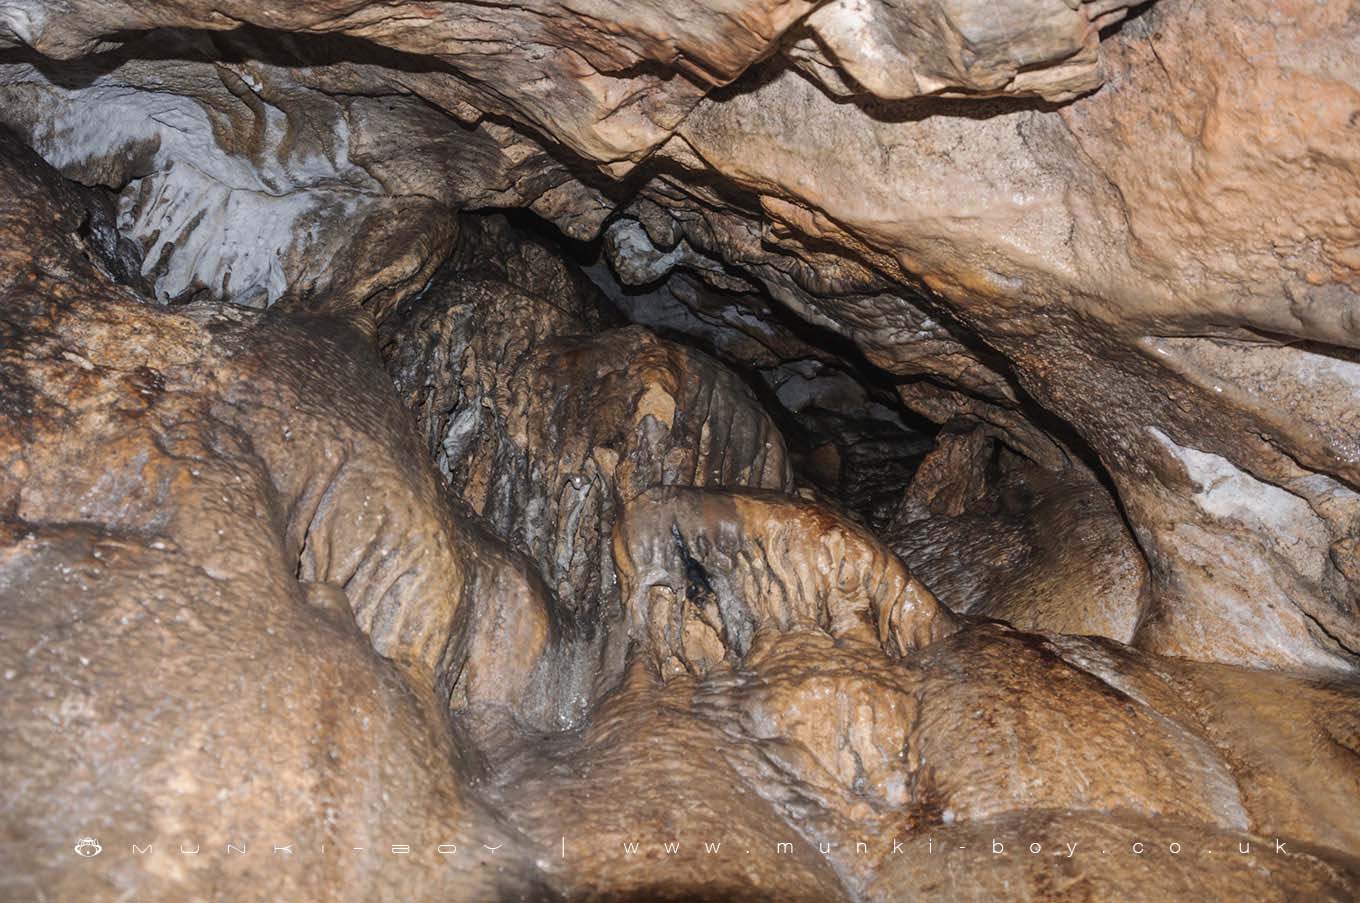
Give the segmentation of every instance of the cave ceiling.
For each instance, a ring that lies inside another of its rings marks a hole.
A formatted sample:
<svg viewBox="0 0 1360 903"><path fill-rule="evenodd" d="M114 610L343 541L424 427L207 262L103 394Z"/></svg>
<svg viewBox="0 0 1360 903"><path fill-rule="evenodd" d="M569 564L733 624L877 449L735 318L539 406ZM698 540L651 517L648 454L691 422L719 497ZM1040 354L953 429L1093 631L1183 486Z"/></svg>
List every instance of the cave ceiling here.
<svg viewBox="0 0 1360 903"><path fill-rule="evenodd" d="M1344 0L638 0L391 0L0 0L0 658L6 684L4 897L188 899L971 899L1356 898L1360 891L1360 6ZM410 870L358 856L280 872L265 858L173 856L182 839L224 844L265 817L307 846L415 846ZM1224 856L998 859L987 842L1025 850L1032 834L1052 850L1192 842ZM730 858L618 855L633 838L724 839ZM1231 863L1228 851L1287 842L1299 853L1258 868ZM99 859L71 858L72 832L105 837ZM127 855L155 837L160 859Z"/></svg>

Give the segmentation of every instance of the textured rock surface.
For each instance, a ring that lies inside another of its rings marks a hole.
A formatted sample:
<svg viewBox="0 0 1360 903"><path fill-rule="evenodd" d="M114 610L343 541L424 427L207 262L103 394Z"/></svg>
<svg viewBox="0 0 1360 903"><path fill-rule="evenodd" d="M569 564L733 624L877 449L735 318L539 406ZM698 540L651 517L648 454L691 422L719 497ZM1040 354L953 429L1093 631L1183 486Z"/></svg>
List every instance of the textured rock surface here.
<svg viewBox="0 0 1360 903"><path fill-rule="evenodd" d="M941 433L936 447L924 461L883 538L952 610L999 619L1024 629L1106 637L1128 643L1134 638L1147 607L1147 568L1108 493L1087 473L1074 467L1057 476L1001 449L980 428L964 434Z"/></svg>
<svg viewBox="0 0 1360 903"><path fill-rule="evenodd" d="M423 101L374 86L360 91L339 47L315 47L303 68L288 68L270 63L297 50L277 35L190 32L144 38L88 62L19 61L0 65L0 121L28 136L32 145L68 177L118 191L118 226L145 254L143 271L161 300L183 302L202 295L258 308L278 303L337 309L364 304L379 314L421 287L454 244L453 210L466 206L531 206L573 231L575 222L597 222L605 212L586 189L571 194L572 210L563 210L559 187L570 178L563 168L502 125L487 122L461 126Z"/></svg>
<svg viewBox="0 0 1360 903"><path fill-rule="evenodd" d="M866 95L887 100L900 100L925 95L973 97L1001 94L1041 97L1050 101L1069 100L1098 87L1102 81L1098 55L1100 30L1123 19L1134 0L1067 1L1063 0L1024 0L985 4L967 0L943 0L907 5L869 0L838 0L823 6L805 20L810 36L795 44L790 56L831 93L838 96Z"/></svg>
<svg viewBox="0 0 1360 903"><path fill-rule="evenodd" d="M783 632L813 626L837 637L872 643L891 656L905 655L951 633L957 626L953 617L895 556L862 528L815 505L774 494L729 493L660 486L637 496L614 531L615 560L633 637L642 638L660 672L686 670L704 674L726 660L739 664L765 631Z"/></svg>
<svg viewBox="0 0 1360 903"><path fill-rule="evenodd" d="M1360 895L1360 449L1360 249L1360 20L1349 2L1026 0L433 3L13 1L0 5L0 121L38 154L0 137L0 709L0 897L477 899L1354 898ZM288 861L174 854L212 830L309 851ZM74 858L71 832L99 834L110 851L154 837L156 857ZM415 847L409 868L319 849Z"/></svg>
<svg viewBox="0 0 1360 903"><path fill-rule="evenodd" d="M107 281L72 242L81 214L69 199L51 196L39 162L7 155L1 164L7 199L0 224L8 250L0 264L5 329L0 504L4 522L0 569L6 687L4 895L8 897L207 896L236 885L244 898L421 897L450 882L480 896L528 890L528 872L472 852L454 867L427 859L396 880L373 859L318 860L322 844L364 846L398 830L429 846L468 829L505 840L504 860L524 862L516 834L467 793L431 687L429 663L439 658L469 570L467 549L456 545L431 472L416 447L361 333L342 321L312 320L303 325L205 308L185 316L153 312ZM225 844L248 835L261 843L297 844L298 858L282 868L270 857L174 856L174 848ZM120 854L108 868L88 868L70 852L72 824L122 851L151 840L161 851L144 859ZM439 646L400 606L411 597L430 602L443 631ZM351 404L341 426L309 386L323 382ZM356 619L401 667L376 657ZM396 535L409 532L415 543L394 546Z"/></svg>
<svg viewBox="0 0 1360 903"><path fill-rule="evenodd" d="M166 27L216 33L243 26L342 38L341 47L362 63L375 56L397 68L416 68L412 77L393 79L399 87L456 113L470 105L520 119L560 138L577 153L609 163L635 162L665 139L710 85L726 84L775 47L782 34L820 4L808 0L704 3L641 3L624 9L599 1L413 5L409 14L399 5L333 0L294 10L261 0L237 0L225 6L197 1L160 6L89 0L69 4L59 16L42 4L20 0L5 17L5 43L28 46L51 58L67 59L103 49L122 35ZM1065 98L1100 84L1096 56L1099 28L1117 21L1131 4L1122 0L1010 0L994 15L990 5L966 0L938 0L910 12L878 0L850 0L825 7L807 23L851 81L861 80L886 99L949 90L965 93L1016 93ZM822 54L813 54L814 65L830 68Z"/></svg>
<svg viewBox="0 0 1360 903"><path fill-rule="evenodd" d="M650 654L634 659L623 687L597 709L584 733L562 736L507 764L498 797L543 834L565 818L591 840L548 868L584 898L631 891L670 899L761 898L895 900L924 893L981 899L1003 886L1026 899L1044 899L1058 880L1157 900L1182 888L1285 899L1296 890L1342 900L1356 891L1360 862L1336 849L1355 850L1355 821L1346 811L1358 773L1347 752L1319 759L1293 753L1305 736L1354 737L1355 707L1338 704L1338 687L1275 675L1246 713L1235 707L1258 673L1161 659L1094 640L1051 641L990 626L971 626L897 663L871 643L839 640L814 627L762 633L736 670L720 669L701 679L683 670L666 677L650 669ZM1010 851L1007 858L990 858L993 839ZM1277 839L1291 855L1274 860ZM722 849L699 854L716 837ZM1260 772L1245 763L1272 761ZM1311 806L1317 818L1299 818Z"/></svg>
<svg viewBox="0 0 1360 903"><path fill-rule="evenodd" d="M749 390L736 377L702 354L661 340L641 328L612 329L584 336L594 319L583 305L573 310L498 282L471 282L457 277L421 297L389 345L396 382L425 431L433 454L455 494L485 519L503 538L544 564L546 580L581 628L590 629L602 613L618 610L609 542L618 508L652 485L721 486L790 489L791 475L782 437Z"/></svg>
<svg viewBox="0 0 1360 903"><path fill-rule="evenodd" d="M774 292L821 296L820 315L850 325L901 322L921 302L899 292L868 295L853 267L825 268L813 279L788 262L838 246L904 286L924 288L926 305L987 344L986 368L1012 379L1011 395L1035 403L1070 426L1109 472L1150 568L1153 607L1136 640L1147 648L1204 659L1282 666L1353 668L1357 620L1352 565L1356 504L1352 441L1322 424L1348 422L1353 403L1355 271L1342 262L1355 233L1353 144L1342 140L1356 94L1355 25L1340 2L1285 13L1273 4L1171 3L1156 4L1105 42L1108 81L1101 91L1055 111L998 102L979 115L909 103L898 107L837 103L803 78L770 64L747 89L704 100L661 152L684 171L722 173L729 197L744 199L747 215L708 216L713 254L731 263L759 257ZM1002 430L1033 458L1061 467L1061 450L1044 449L1043 432L1072 445L1055 423L1017 412L1014 401L927 359L951 394L910 387L903 400L944 422L962 414ZM1254 511L1298 508L1306 538L1283 555L1273 527L1228 513L1233 503L1199 504L1215 473L1226 477ZM903 364L874 347L881 365L905 374L919 372L914 342L901 342ZM1220 470L1198 475L1184 463L1198 452L1222 461ZM713 199L697 191L670 203L692 211ZM676 179L665 179L655 197L674 198ZM1277 98L1305 96L1283 116ZM752 247L751 232L766 238L768 248Z"/></svg>
<svg viewBox="0 0 1360 903"><path fill-rule="evenodd" d="M1037 900L1061 896L1100 899L1112 896L1131 901L1155 901L1204 893L1209 888L1217 895L1275 901L1293 900L1296 894L1319 900L1344 901L1355 894L1353 882L1341 876L1326 856L1295 841L1291 857L1282 863L1270 858L1277 838L1227 831L1212 832L1192 855L1185 844L1172 840L1160 844L1148 838L1207 837L1203 828L1163 819L1124 817L1119 820L1060 812L1038 811L1012 814L988 821L950 826L932 835L929 841L912 840L903 847L904 857L880 871L866 895L871 900L895 900L902 886L949 888L950 894L969 899L1013 898ZM1272 888L1252 878L1265 869L1274 870L1280 883ZM1077 851L1068 856L1069 849L1099 851L1097 860L1077 860ZM951 850L950 856L934 856L933 846ZM1047 838L1065 838L1056 844Z"/></svg>

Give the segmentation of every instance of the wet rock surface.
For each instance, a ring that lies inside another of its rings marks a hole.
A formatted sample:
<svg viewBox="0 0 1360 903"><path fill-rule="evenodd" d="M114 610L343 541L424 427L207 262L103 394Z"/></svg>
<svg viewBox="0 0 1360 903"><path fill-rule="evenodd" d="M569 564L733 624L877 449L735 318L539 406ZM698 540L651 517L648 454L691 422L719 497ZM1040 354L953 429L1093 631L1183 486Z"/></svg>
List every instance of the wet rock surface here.
<svg viewBox="0 0 1360 903"><path fill-rule="evenodd" d="M1360 895L1360 474L1356 449L1360 26L1349 4L1090 0L647 3L147 3L14 0L0 9L0 234L0 898L457 900L1354 899Z"/></svg>
<svg viewBox="0 0 1360 903"><path fill-rule="evenodd" d="M0 508L4 513L3 591L6 682L5 896L12 897L202 896L229 885L249 899L322 898L344 893L391 900L423 896L448 877L447 868L428 861L395 883L358 858L331 868L277 869L268 858L118 858L107 868L72 868L70 824L124 850L151 837L164 849L212 842L204 835L243 837L266 819L282 842L312 851L399 828L429 842L475 825L517 857L514 829L466 794L457 757L431 695L428 665L436 656L420 626L400 622L399 573L417 597L454 609L465 571L431 474L418 447L360 330L340 320L267 323L244 311L201 308L185 315L155 311L107 280L72 242L77 211L32 177L33 164L10 157L3 162L6 186L26 188L37 235L13 207L5 209L4 234L34 251L5 257L4 445ZM458 879L476 896L524 890L527 872L483 862L458 865ZM331 431L320 396L300 402L313 377L355 397L344 427ZM381 659L355 622L363 622L395 663ZM395 529L410 530L417 542L395 547ZM312 463L305 468L279 466L296 454ZM325 500L349 511L337 519Z"/></svg>
<svg viewBox="0 0 1360 903"><path fill-rule="evenodd" d="M962 433L940 433L935 449L926 457L882 538L955 611L1000 619L1023 629L1082 635L1097 635L1131 643L1147 609L1148 569L1109 494L1084 468L1074 467L1055 475L1000 447L980 429Z"/></svg>

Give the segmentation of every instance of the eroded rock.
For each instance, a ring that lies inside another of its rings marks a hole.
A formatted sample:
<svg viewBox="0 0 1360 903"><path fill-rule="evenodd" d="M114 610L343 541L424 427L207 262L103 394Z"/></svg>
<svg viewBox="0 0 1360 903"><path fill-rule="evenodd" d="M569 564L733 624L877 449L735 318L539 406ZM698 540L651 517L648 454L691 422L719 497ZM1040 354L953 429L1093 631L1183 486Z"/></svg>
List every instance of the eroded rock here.
<svg viewBox="0 0 1360 903"><path fill-rule="evenodd" d="M1001 447L980 428L964 433L943 433L918 472L883 538L944 602L954 611L1000 619L1023 629L1106 637L1131 643L1147 614L1149 590L1147 567L1108 491L1083 466L1075 465L1055 474Z"/></svg>
<svg viewBox="0 0 1360 903"><path fill-rule="evenodd" d="M0 10L0 118L78 187L0 138L0 581L4 797L10 840L0 852L0 895L73 897L730 899L893 900L906 896L1355 898L1360 882L1356 443L1356 22L1347 4L1160 0L1155 5L1069 0L676 4L175 3L16 2ZM942 428L886 529L885 480L844 435L791 452L747 379L752 371L787 409L911 410ZM174 855L208 825L249 845L293 841L297 860ZM75 860L72 826L120 849L153 838L157 856ZM467 214L523 207L562 230L565 253L524 238L525 221ZM319 853L397 843L428 851L398 873L378 859ZM577 265L604 257L615 279L609 311ZM672 338L699 339L742 375Z"/></svg>
<svg viewBox="0 0 1360 903"><path fill-rule="evenodd" d="M654 484L787 489L792 479L782 437L747 387L712 359L634 327L587 334L592 318L498 283L456 284L423 298L392 354L399 384L414 407L454 493L485 518L499 534L537 560L562 606L586 631L618 610L609 540L618 508Z"/></svg>
<svg viewBox="0 0 1360 903"><path fill-rule="evenodd" d="M174 315L148 308L100 274L66 232L79 223L67 199L47 192L53 177L6 156L0 173L9 188L28 184L23 204L6 204L1 225L10 247L49 248L4 256L3 443L0 471L6 708L4 807L9 816L4 868L6 895L193 897L234 885L245 899L358 895L388 900L424 896L452 886L480 895L529 893L535 881L524 867L503 871L482 851L452 864L426 858L396 879L370 857L320 858L321 845L440 844L467 830L505 843L500 862L523 861L522 840L469 792L431 685L441 649L402 601L436 602L433 620L457 609L470 551L455 544L432 470L418 449L372 351L351 323L320 319L297 323L208 307ZM71 831L96 834L117 854L93 869L70 851ZM296 860L218 856L226 843L295 845ZM179 845L217 847L215 855L177 856ZM133 843L159 849L144 858L127 853ZM350 406L341 420L331 416L337 400ZM403 666L378 658L371 641Z"/></svg>
<svg viewBox="0 0 1360 903"><path fill-rule="evenodd" d="M891 655L905 655L958 629L953 615L863 528L814 504L783 496L668 487L650 490L634 499L615 529L614 557L632 635L642 640L660 671L687 670L702 674L729 658L738 663L745 658L762 630L786 631L799 627L817 627L836 637L872 643Z"/></svg>

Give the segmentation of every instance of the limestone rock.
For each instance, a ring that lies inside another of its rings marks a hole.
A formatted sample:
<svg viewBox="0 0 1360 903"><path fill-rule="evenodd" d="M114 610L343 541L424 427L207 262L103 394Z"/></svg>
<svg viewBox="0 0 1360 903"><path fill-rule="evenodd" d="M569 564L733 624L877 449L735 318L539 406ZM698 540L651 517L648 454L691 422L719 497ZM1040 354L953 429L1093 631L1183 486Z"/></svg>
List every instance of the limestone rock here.
<svg viewBox="0 0 1360 903"><path fill-rule="evenodd" d="M928 95L971 97L992 94L1035 95L1051 101L1068 100L1099 87L1102 77L1099 61L1100 30L1121 21L1135 0L1104 0L1100 2L1057 0L1010 0L1000 3L978 3L971 0L942 0L905 6L871 0L836 0L821 7L807 19L807 29L812 35L796 44L791 56L830 91L838 95L869 95L889 101Z"/></svg>
<svg viewBox="0 0 1360 903"><path fill-rule="evenodd" d="M0 219L9 252L0 262L7 333L0 365L5 394L0 450L0 602L7 626L0 643L6 676L5 797L9 836L3 855L4 895L196 897L235 885L247 899L356 895L388 900L435 894L452 883L478 894L529 893L534 880L524 867L503 871L483 853L470 852L457 864L425 859L396 880L360 857L310 859L323 844L368 847L400 831L404 842L431 847L467 830L505 842L500 861L524 861L516 832L467 791L433 691L430 667L443 651L403 599L435 602L434 620L457 611L469 550L455 545L434 479L361 332L338 321L268 322L237 310L156 311L115 285L78 251L71 200L48 193L30 165L6 156L0 166L6 188L31 187ZM99 836L112 855L96 870L71 852L72 830ZM294 846L297 858L282 866L258 848L271 841ZM227 841L255 847L254 857L225 857ZM405 667L378 658L350 609L381 648ZM218 845L211 855L180 856L181 846ZM156 848L144 858L127 852L133 843ZM336 402L347 405L346 418L330 416Z"/></svg>
<svg viewBox="0 0 1360 903"><path fill-rule="evenodd" d="M0 126L0 224L0 807L0 897L230 899L764 899L886 901L909 897L1354 899L1360 891L1360 684L1359 208L1360 20L1345 0L1002 0L364 2L13 0L0 7ZM409 861L330 853L410 843ZM243 839L251 856L179 854ZM70 848L85 833L105 843L94 864ZM292 843L286 861L256 851Z"/></svg>
<svg viewBox="0 0 1360 903"><path fill-rule="evenodd" d="M904 655L953 632L958 626L952 614L864 529L813 504L767 493L718 492L672 486L652 489L636 497L614 531L615 560L632 635L643 641L661 670L688 670L703 674L728 658L740 663L762 631L816 626L836 637L871 643L891 655Z"/></svg>
<svg viewBox="0 0 1360 903"><path fill-rule="evenodd" d="M1077 465L1055 474L997 446L981 429L941 435L937 446L924 461L883 538L945 603L954 611L1000 619L1023 629L1100 636L1131 643L1147 614L1149 589L1147 567L1108 492L1083 468Z"/></svg>
<svg viewBox="0 0 1360 903"><path fill-rule="evenodd" d="M499 535L537 560L564 613L590 633L598 619L618 612L609 541L618 509L650 486L666 484L790 489L791 476L782 438L751 393L733 374L702 354L662 341L637 327L586 334L588 319L499 283L450 284L439 294L426 295L406 330L394 340L398 385L406 392L454 494L489 522Z"/></svg>
<svg viewBox="0 0 1360 903"><path fill-rule="evenodd" d="M1106 41L1108 83L1056 112L997 101L971 115L947 115L912 101L894 110L834 101L805 79L771 65L745 90L705 100L681 126L671 146L677 165L723 175L731 198L750 192L745 232L798 236L780 249L796 256L798 245L833 246L912 286L1004 358L1024 396L1074 429L1107 469L1149 565L1156 616L1138 642L1157 650L1254 666L1354 668L1356 597L1339 579L1354 533L1353 449L1342 436L1307 424L1348 422L1355 286L1343 247L1354 228L1352 150L1336 143L1355 92L1354 26L1337 3L1286 16L1271 4L1186 3L1162 0ZM1199 484L1149 426L1183 449L1221 458L1249 482L1286 491L1322 521L1307 541L1312 564L1302 570L1282 562L1268 530L1188 502ZM1280 117L1276 98L1300 96L1296 115ZM893 317L901 302L879 295L880 316ZM1212 620L1213 641L1189 625ZM821 312L835 320L839 304L828 300Z"/></svg>

